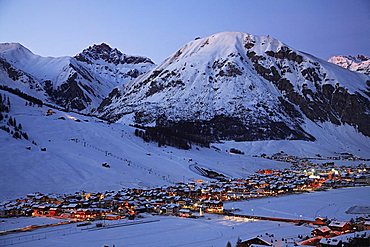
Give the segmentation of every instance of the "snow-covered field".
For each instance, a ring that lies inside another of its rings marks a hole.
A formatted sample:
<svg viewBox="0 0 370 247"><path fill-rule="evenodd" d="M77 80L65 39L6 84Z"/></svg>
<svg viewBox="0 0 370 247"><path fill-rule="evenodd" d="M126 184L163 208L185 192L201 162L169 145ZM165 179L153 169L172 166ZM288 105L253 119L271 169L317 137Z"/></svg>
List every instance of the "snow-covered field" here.
<svg viewBox="0 0 370 247"><path fill-rule="evenodd" d="M16 246L100 246L106 245L111 246L199 246L226 246L228 240L234 245L238 238L245 239L267 233L280 237L297 237L298 234L309 234L312 229L308 227L274 222L234 220L223 216L212 216L201 219L190 219L171 217L157 217L150 217L151 220L155 219L160 221L150 223L133 225L99 230L82 230L73 225L52 228L52 232L48 229L42 229L29 233L22 233L0 237L0 244L10 244L12 240ZM33 241L30 235L33 235Z"/></svg>
<svg viewBox="0 0 370 247"><path fill-rule="evenodd" d="M313 220L317 217L328 217L329 219L346 220L357 217L362 215L347 214L346 211L353 206L370 206L370 187L359 187L355 188L345 188L326 191L284 196L246 201L225 203L224 208L229 209L236 208L240 209L239 214L277 217L297 219L306 219Z"/></svg>
<svg viewBox="0 0 370 247"><path fill-rule="evenodd" d="M57 223L65 220L47 217L21 217L17 218L1 218L0 221L0 231L12 230L14 229L26 227L32 225L43 225Z"/></svg>
<svg viewBox="0 0 370 247"><path fill-rule="evenodd" d="M369 139L358 133L348 126L335 127L331 126L332 131L327 133L323 131L318 134L318 142L292 141L235 142L212 144L220 149L213 148L199 148L195 146L190 150L181 150L170 147L157 147L157 143L146 143L141 139L135 136L133 128L119 123L111 124L104 123L98 119L55 110L55 114L46 117L48 107L35 107L25 106L25 100L6 92L0 91L10 97L11 106L10 115L23 125L23 130L27 132L31 141L17 140L4 131L0 130L0 164L2 171L0 175L0 201L11 199L33 192L56 193L71 193L79 190L92 191L117 190L123 187L159 186L176 182L197 179L207 179L190 170L189 166L195 164L199 166L212 169L231 177L244 177L257 170L271 168L281 169L290 166L286 163L253 157L253 155L283 151L289 154L313 156L318 153L326 156L333 155L337 152L349 152L366 158L370 158ZM246 155L234 155L227 152L231 147L240 148ZM101 167L103 162L109 162L110 168ZM32 139L37 142L37 147L31 144ZM40 151L42 147L46 148L46 152ZM31 146L31 151L25 148Z"/></svg>

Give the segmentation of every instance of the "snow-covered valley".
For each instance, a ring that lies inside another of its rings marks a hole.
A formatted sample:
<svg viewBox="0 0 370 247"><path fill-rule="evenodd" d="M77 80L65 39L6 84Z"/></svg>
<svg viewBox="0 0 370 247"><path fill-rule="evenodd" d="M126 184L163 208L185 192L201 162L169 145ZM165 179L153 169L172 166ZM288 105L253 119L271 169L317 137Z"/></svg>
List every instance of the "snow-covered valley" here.
<svg viewBox="0 0 370 247"><path fill-rule="evenodd" d="M282 151L302 157L313 157L317 154L324 156L335 156L340 152L348 152L363 158L370 158L369 138L362 135L349 126L336 126L328 124L331 131L320 131L320 125L312 123L308 127L317 131L315 142L284 140L279 141L233 142L213 143L210 148L203 148L195 146L189 150L182 150L171 147L158 147L156 143L147 143L134 135L134 128L118 123L108 123L96 118L61 111L54 109L52 115L46 116L50 107L25 106L26 100L7 92L1 91L3 96L9 97L11 106L9 114L21 124L29 136L29 140L13 138L10 134L4 131L0 130L0 152L2 173L0 173L0 200L11 199L33 192L62 193L73 192L81 190L92 191L115 190L125 187L150 187L171 184L177 182L186 182L198 179L208 180L191 169L190 165L196 165L213 170L227 176L236 178L243 177L260 169L272 168L281 169L289 166L288 163L274 161L253 156L264 153L271 154ZM242 155L229 153L230 148L236 148L246 153ZM337 163L356 164L360 162L342 161ZM109 168L101 166L105 162L109 164ZM37 145L32 144L33 140Z"/></svg>

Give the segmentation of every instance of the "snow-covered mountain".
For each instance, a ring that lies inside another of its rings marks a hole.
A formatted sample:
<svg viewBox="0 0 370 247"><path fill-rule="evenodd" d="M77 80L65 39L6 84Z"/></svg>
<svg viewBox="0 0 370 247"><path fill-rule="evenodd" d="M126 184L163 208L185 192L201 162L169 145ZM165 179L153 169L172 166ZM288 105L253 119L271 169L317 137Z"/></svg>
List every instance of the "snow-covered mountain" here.
<svg viewBox="0 0 370 247"><path fill-rule="evenodd" d="M103 43L99 45L93 45L74 57L42 57L34 54L28 49L17 43L5 43L0 45L0 84L13 88L17 88L24 92L42 100L47 101L68 109L89 112L98 106L102 101L114 87L119 86L148 71L154 64L151 60L145 57L131 56L122 53L116 49L114 49Z"/></svg>
<svg viewBox="0 0 370 247"><path fill-rule="evenodd" d="M349 71L305 53L298 51L269 36L259 36L235 32L224 32L201 39L197 39L185 45L153 70L139 77L122 88L114 90L98 109L102 117L111 120L148 126L156 125L176 133L183 132L194 139L205 138L212 141L218 139L249 140L274 139L291 139L314 140L317 136L305 129L303 125L309 121L316 123L329 122L339 125L346 123L353 126L366 135L370 137L370 106L369 102L370 76Z"/></svg>
<svg viewBox="0 0 370 247"><path fill-rule="evenodd" d="M156 67L147 58L128 56L103 44L90 47L74 57L50 58L39 57L18 44L0 44L0 85L18 89L34 97L72 109L79 109L80 102L85 113L97 106L102 98L109 93L99 108L100 115L119 123L107 122L95 117L77 112L68 112L44 104L39 106L36 99L0 87L0 168L0 201L38 191L42 192L65 193L79 190L96 191L118 189L124 187L147 187L167 185L182 181L210 180L195 167L210 170L232 178L243 177L259 169L285 168L290 164L263 158L263 154L285 153L315 160L320 157L319 162L331 161L331 157L349 153L364 158L370 158L369 142L369 91L368 76L350 71L295 50L268 36L256 36L240 33L220 33L207 38L194 40ZM210 141L217 139L233 139L241 142L229 141L211 143L210 148L199 147L187 150L176 149L167 145L158 146L135 136L136 129L121 122L152 126L156 124L164 129L185 132L190 138L197 139L200 135ZM351 161L335 160L338 164L356 164L364 160ZM239 150L240 154L231 153L232 148ZM262 141L239 141L269 139ZM101 165L108 162L109 167ZM83 97L90 97L90 102Z"/></svg>
<svg viewBox="0 0 370 247"><path fill-rule="evenodd" d="M344 68L354 71L370 75L370 59L368 56L362 55L359 55L355 56L335 56L331 57L328 61L332 63L336 64Z"/></svg>

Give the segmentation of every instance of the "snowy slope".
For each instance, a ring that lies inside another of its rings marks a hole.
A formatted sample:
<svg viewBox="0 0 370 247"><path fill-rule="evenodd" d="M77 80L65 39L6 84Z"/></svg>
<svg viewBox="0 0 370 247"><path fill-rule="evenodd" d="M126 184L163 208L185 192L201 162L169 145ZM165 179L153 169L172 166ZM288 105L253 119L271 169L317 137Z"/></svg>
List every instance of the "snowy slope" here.
<svg viewBox="0 0 370 247"><path fill-rule="evenodd" d="M169 147L159 147L154 143L146 143L141 139L135 136L133 128L118 123L110 124L95 118L54 110L55 114L47 116L48 107L25 106L25 100L6 92L0 90L1 94L9 96L11 107L8 114L23 126L23 131L27 132L30 140L20 139L15 139L7 132L0 130L0 168L5 172L0 173L0 202L7 198L12 198L36 191L61 193L72 192L79 190L96 191L119 189L123 186L131 187L156 186L195 179L208 180L194 172L189 166L194 165L214 170L231 177L243 177L261 168L283 168L288 166L284 163L258 158L251 156L266 153L283 151L287 153L301 155L305 157L319 154L330 156L337 152L349 152L361 157L370 158L369 138L358 133L348 126L336 126L326 122L332 130L331 134L323 130L316 142L291 141L231 142L212 144L218 148L194 148L190 150L181 150ZM234 155L227 152L232 146L244 151L247 155ZM101 165L107 161L111 168L106 168ZM336 131L343 135L333 135ZM34 140L38 145L31 144ZM46 152L40 149L46 147ZM0 126L5 123L0 121Z"/></svg>
<svg viewBox="0 0 370 247"><path fill-rule="evenodd" d="M153 62L149 59L144 57L129 56L105 44L93 45L74 57L42 57L34 54L28 49L17 43L5 43L0 45L0 83L9 87L17 88L40 99L49 101L65 108L87 112L97 107L113 88L121 85L147 71L153 66Z"/></svg>
<svg viewBox="0 0 370 247"><path fill-rule="evenodd" d="M331 57L328 61L335 64L347 69L358 72L363 73L367 75L370 75L370 58L366 56L362 55L358 55L356 56L335 56Z"/></svg>
<svg viewBox="0 0 370 247"><path fill-rule="evenodd" d="M56 114L46 116L48 107L25 106L25 101L16 96L1 91L1 93L10 96L11 108L9 115L16 119L23 126L23 130L27 132L29 140L23 140L15 139L5 131L0 130L0 146L1 168L4 172L0 176L0 200L5 198L18 196L37 191L65 193L82 189L89 190L99 190L118 189L124 186L133 187L162 185L184 180L204 178L188 169L190 165L197 163L203 167L210 167L216 170L220 170L230 176L241 176L258 169L260 166L273 167L286 167L281 163L273 163L250 157L241 157L219 152L212 149L205 149L188 151L171 148L158 148L155 144L144 143L142 139L138 138L133 135L134 130L130 127L119 124L108 124L96 118L81 116L77 114L62 112L55 110ZM102 167L102 162L108 162L112 168ZM32 141L36 142L38 146L32 145ZM31 146L31 151L25 148ZM45 147L45 152L40 150ZM194 161L189 161L190 157ZM240 168L245 166L245 170Z"/></svg>
<svg viewBox="0 0 370 247"><path fill-rule="evenodd" d="M129 123L138 123L144 125L157 125L173 126L182 121L192 124L199 123L205 127L200 132L216 136L220 139L255 140L274 139L293 139L311 140L318 138L303 128L303 123L309 119L316 122L331 122L338 125L346 123L357 128L366 135L370 136L369 120L369 87L366 83L369 77L362 74L354 73L312 56L296 50L269 36L259 36L243 33L226 32L195 40L187 44L150 72L141 76L110 95L109 104L103 104L97 109L104 118ZM192 134L199 134L194 126ZM228 129L229 125L234 125L234 129Z"/></svg>

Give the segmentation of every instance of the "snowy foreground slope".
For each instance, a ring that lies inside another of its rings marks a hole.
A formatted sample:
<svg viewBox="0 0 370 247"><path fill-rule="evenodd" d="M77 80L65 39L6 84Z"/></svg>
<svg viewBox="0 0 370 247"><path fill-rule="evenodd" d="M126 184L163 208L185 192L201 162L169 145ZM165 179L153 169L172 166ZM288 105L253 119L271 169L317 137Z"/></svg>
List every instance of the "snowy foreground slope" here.
<svg viewBox="0 0 370 247"><path fill-rule="evenodd" d="M141 139L135 136L133 128L118 123L110 124L95 118L54 110L54 114L47 116L49 107L25 106L26 100L4 91L0 90L1 94L9 97L11 106L8 114L23 126L23 131L27 132L29 140L14 138L8 133L0 129L0 163L2 172L0 174L0 201L21 196L35 191L60 193L73 192L78 190L97 191L119 189L123 186L131 187L156 186L197 179L206 179L189 168L195 165L213 170L231 177L241 177L262 168L283 168L289 165L284 163L253 157L262 153L270 154L281 151L306 157L314 156L318 154L329 156L335 155L335 152L349 152L364 158L370 158L369 146L370 140L349 126L337 126L327 123L320 133L321 125L312 122L308 127L318 131L316 137L318 141L312 142L287 140L283 141L231 142L212 144L215 148L193 148L189 150L181 150L170 147L159 147L154 143L146 143ZM234 155L227 152L233 146L243 151L246 155ZM109 163L110 168L102 167L103 162ZM30 142L36 142L37 146ZM46 151L40 150L46 147Z"/></svg>
<svg viewBox="0 0 370 247"><path fill-rule="evenodd" d="M282 238L296 239L299 234L309 234L312 228L304 226L298 226L286 223L259 221L250 221L210 215L209 218L197 219L190 219L175 217L161 217L159 216L148 218L154 220L160 220L152 223L132 225L92 231L83 231L74 225L65 227L59 227L45 233L47 230L39 230L32 232L34 239L28 236L23 237L24 233L18 234L3 240L0 236L0 243L10 244L12 240L18 246L83 246L89 247L94 246L129 246L133 247L146 246L158 247L165 246L171 247L190 246L208 247L211 246L224 247L229 240L234 246L238 238L247 239L261 234L272 233L277 237ZM109 222L109 224L119 223L124 224L125 220L120 221ZM40 240L36 238L40 236Z"/></svg>

